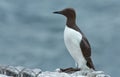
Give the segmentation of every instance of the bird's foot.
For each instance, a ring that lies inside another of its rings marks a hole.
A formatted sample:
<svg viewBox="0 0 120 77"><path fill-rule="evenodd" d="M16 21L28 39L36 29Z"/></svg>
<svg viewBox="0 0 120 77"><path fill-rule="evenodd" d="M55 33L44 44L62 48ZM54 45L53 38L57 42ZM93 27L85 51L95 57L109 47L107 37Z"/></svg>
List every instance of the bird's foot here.
<svg viewBox="0 0 120 77"><path fill-rule="evenodd" d="M80 68L74 68L70 67L70 68L61 69L61 67L59 72L72 73L77 72L75 71L80 71Z"/></svg>

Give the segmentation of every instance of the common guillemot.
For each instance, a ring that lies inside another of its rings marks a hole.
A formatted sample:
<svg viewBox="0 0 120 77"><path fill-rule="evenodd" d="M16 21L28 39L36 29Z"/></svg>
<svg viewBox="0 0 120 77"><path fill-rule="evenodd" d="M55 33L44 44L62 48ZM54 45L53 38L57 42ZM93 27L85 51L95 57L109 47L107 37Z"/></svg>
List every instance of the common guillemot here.
<svg viewBox="0 0 120 77"><path fill-rule="evenodd" d="M81 70L85 70L90 69L95 70L93 63L91 59L91 48L89 43L87 39L83 33L78 27L76 24L76 14L74 9L72 8L68 8L64 9L61 11L57 11L52 13L64 15L67 19L67 20L64 32L64 40L66 47L73 58L74 59L77 66L77 68L79 68ZM72 69L71 67L70 69Z"/></svg>

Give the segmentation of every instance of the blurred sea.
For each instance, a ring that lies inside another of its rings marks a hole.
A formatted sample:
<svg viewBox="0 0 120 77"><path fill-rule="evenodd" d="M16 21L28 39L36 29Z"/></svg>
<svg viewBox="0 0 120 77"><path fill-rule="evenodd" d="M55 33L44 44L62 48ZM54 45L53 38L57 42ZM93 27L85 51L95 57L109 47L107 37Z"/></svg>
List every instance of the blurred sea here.
<svg viewBox="0 0 120 77"><path fill-rule="evenodd" d="M120 0L77 0L79 1L72 0L66 1L68 0L0 0L0 64L10 65L14 66L18 66L20 65L25 67L34 68L40 68L45 71L47 70L49 71L53 71L57 68L75 67L74 62L74 61L70 55L65 47L63 38L63 34L65 23L65 17L60 15L56 15L52 13L54 11L61 10L67 7L71 7L75 9L77 13L77 23L83 32L84 32L88 39L91 45L92 49L92 58L95 66L97 70L102 70L111 75L111 77L119 77L120 75L120 44L120 11Z"/></svg>

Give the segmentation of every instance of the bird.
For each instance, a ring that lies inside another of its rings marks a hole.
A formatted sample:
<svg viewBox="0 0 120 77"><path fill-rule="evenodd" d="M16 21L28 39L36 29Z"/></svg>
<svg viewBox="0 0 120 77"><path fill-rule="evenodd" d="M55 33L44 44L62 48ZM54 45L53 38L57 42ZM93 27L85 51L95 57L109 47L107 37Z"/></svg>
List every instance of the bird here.
<svg viewBox="0 0 120 77"><path fill-rule="evenodd" d="M76 64L76 67L79 68L81 69L79 70L95 70L95 68L92 61L91 56L91 48L90 44L85 35L81 30L76 24L76 13L74 9L72 8L65 8L65 9L58 11L52 12L55 14L59 14L65 16L67 20L66 19L66 23L64 31L64 42L66 47L70 54L73 58Z"/></svg>

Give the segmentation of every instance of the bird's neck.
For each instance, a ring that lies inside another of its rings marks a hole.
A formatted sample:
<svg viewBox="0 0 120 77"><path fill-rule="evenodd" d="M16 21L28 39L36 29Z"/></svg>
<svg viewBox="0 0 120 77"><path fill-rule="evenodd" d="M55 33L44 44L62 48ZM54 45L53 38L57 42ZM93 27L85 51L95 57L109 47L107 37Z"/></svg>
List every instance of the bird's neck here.
<svg viewBox="0 0 120 77"><path fill-rule="evenodd" d="M79 32L83 35L84 35L77 25L76 24L76 19L67 19L66 26L67 24L67 27L71 28Z"/></svg>
<svg viewBox="0 0 120 77"><path fill-rule="evenodd" d="M66 25L71 28L74 26L76 26L76 20L72 18L71 20L71 18L67 18L67 20Z"/></svg>

